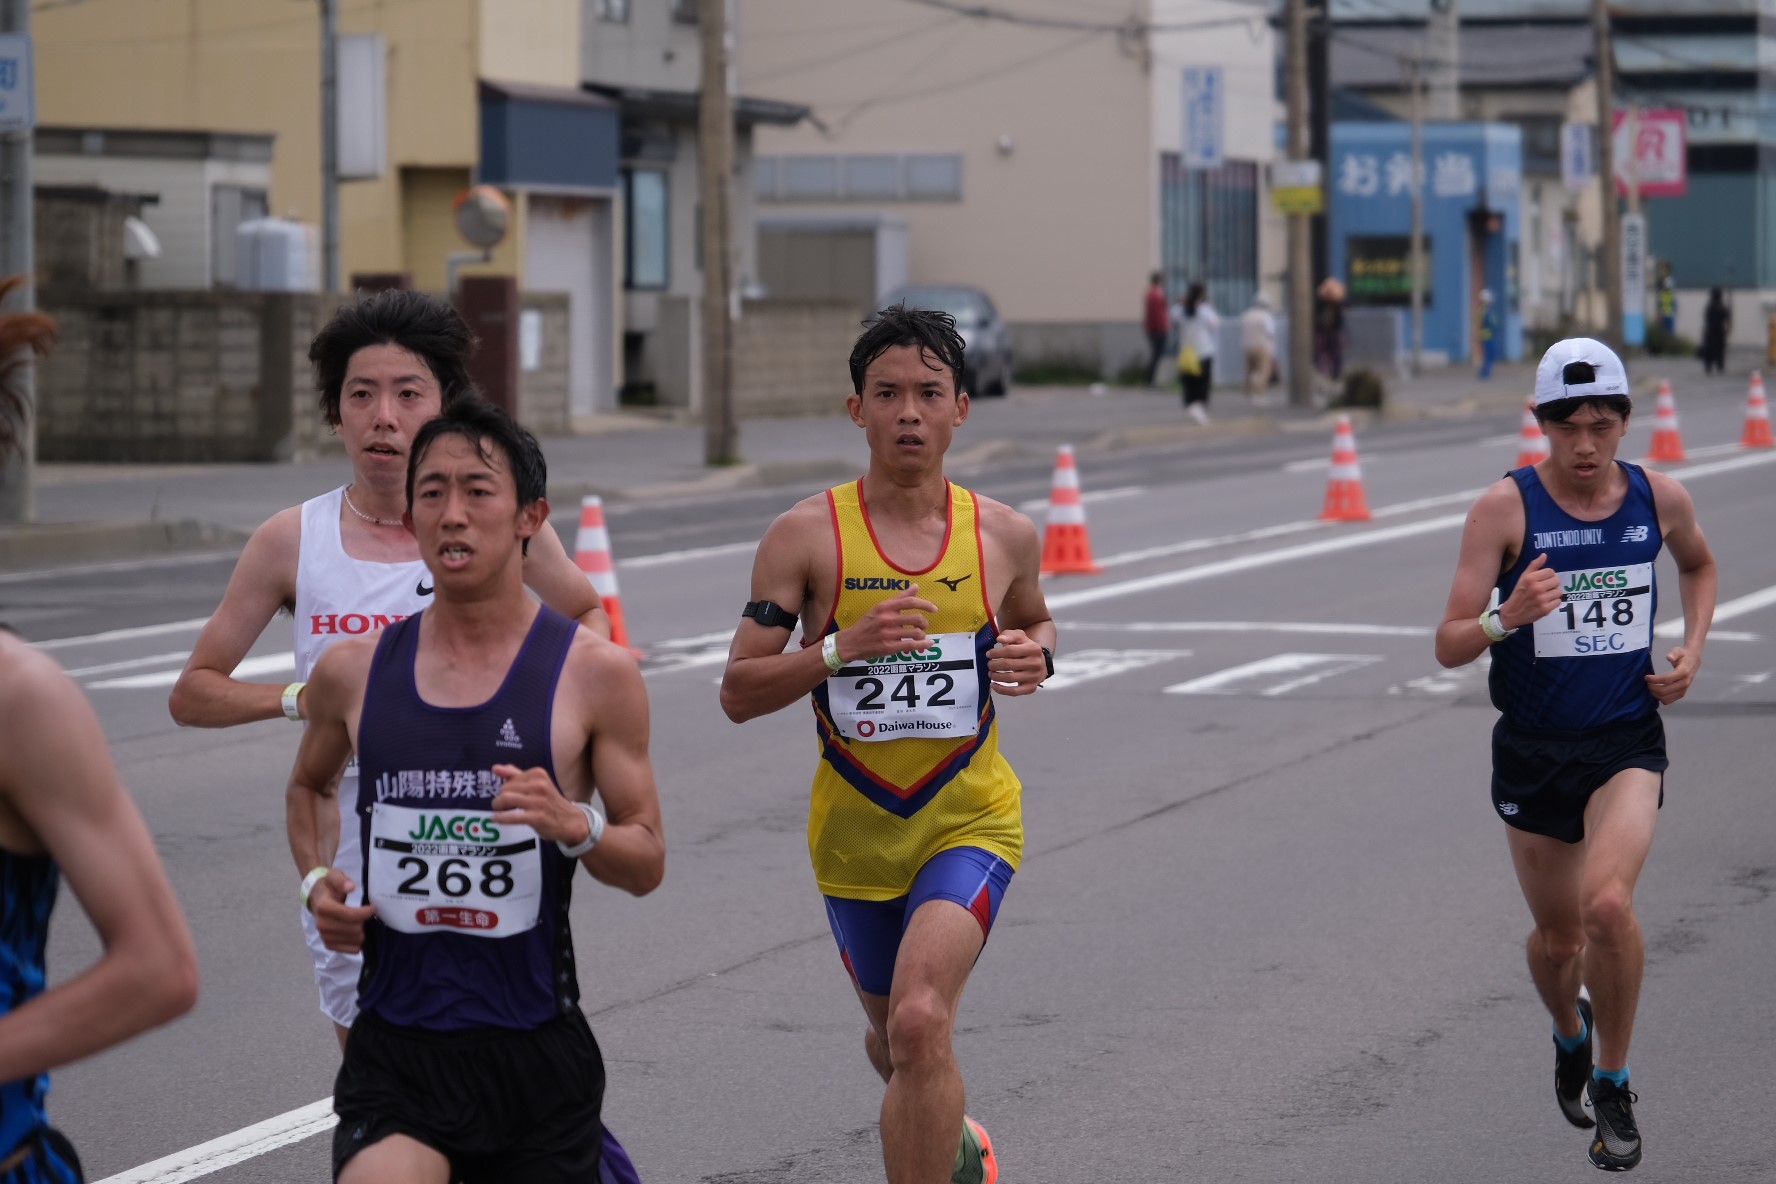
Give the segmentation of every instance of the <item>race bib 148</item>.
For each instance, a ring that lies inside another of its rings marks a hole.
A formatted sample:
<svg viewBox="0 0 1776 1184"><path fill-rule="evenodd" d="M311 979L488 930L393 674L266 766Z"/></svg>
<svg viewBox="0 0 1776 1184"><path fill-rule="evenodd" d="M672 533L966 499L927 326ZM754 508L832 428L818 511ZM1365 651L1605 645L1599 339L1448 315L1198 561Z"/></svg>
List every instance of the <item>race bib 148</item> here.
<svg viewBox="0 0 1776 1184"><path fill-rule="evenodd" d="M537 923L542 885L542 862L538 836L529 826L495 822L489 810L412 808L377 802L373 807L370 850L366 853L367 897L386 926L403 933L458 932L487 937L504 937L530 930Z"/></svg>
<svg viewBox="0 0 1776 1184"><path fill-rule="evenodd" d="M1653 565L1644 563L1560 573L1564 600L1552 613L1533 624L1536 657L1591 657L1650 648Z"/></svg>
<svg viewBox="0 0 1776 1184"><path fill-rule="evenodd" d="M950 633L930 635L923 650L851 663L827 677L828 700L834 722L842 736L855 740L876 741L904 738L958 738L976 735L979 718L979 679L976 669L974 633Z"/></svg>

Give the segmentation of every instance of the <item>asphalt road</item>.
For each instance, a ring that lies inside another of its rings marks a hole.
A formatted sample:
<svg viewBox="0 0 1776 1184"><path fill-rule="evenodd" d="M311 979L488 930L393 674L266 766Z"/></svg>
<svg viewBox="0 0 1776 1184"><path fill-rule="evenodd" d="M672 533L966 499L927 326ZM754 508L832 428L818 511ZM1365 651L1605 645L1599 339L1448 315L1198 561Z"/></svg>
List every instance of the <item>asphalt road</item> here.
<svg viewBox="0 0 1776 1184"><path fill-rule="evenodd" d="M1099 574L1050 580L1064 657L1049 690L1002 706L1003 746L1024 780L1028 852L964 1002L958 1043L973 1112L992 1130L1007 1183L1179 1180L1469 1181L1590 1179L1584 1137L1561 1120L1549 1095L1549 1029L1521 961L1528 920L1489 801L1484 670L1441 671L1430 654L1467 502L1515 459L1516 418L1376 428L1360 440L1373 523L1318 525L1327 441L1317 433L1081 458ZM610 1069L606 1114L649 1180L750 1184L881 1179L874 1127L881 1089L861 1052L862 1024L808 872L804 828L814 737L802 708L736 728L720 714L714 689L759 532L797 493L781 489L612 510L624 603L647 672L670 857L664 887L640 901L582 880L573 913L585 1003ZM181 1022L57 1075L50 1113L81 1147L91 1180L319 1181L327 1178L326 1140L294 1113L328 1096L338 1053L315 1006L284 837L281 793L297 731L280 721L224 732L179 731L165 715L165 692L231 566L213 561L125 565L0 581L0 615L52 649L89 690L192 921L205 974L198 1008ZM1776 1180L1755 1114L1773 1016L1776 818L1766 758L1776 711L1776 554L1770 546L1776 454L1737 451L1743 385L1696 386L1683 411L1691 461L1661 467L1685 477L1722 566L1723 614L1695 692L1666 714L1673 765L1658 838L1637 901L1650 951L1633 1064L1646 1146L1644 1181ZM94 957L93 936L70 899L57 914L51 973L64 977ZM1015 503L1040 502L1048 473L1028 463L967 474L980 490ZM258 1145L206 1153L212 1173L137 1168L264 1123ZM286 679L287 624L275 623L253 653L265 681ZM1632 427L1625 457L1644 454L1651 414ZM1664 618L1677 617L1675 582L1666 561Z"/></svg>

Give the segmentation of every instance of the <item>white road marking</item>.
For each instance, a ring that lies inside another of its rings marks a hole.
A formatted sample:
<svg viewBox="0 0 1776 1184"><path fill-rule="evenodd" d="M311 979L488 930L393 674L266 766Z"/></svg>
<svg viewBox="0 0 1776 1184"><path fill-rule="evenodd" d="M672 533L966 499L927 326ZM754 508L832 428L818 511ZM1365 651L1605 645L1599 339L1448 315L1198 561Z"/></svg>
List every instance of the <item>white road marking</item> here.
<svg viewBox="0 0 1776 1184"><path fill-rule="evenodd" d="M12 584L107 572L120 572L179 566L232 560L238 555L237 551L226 550L171 556L78 565L59 568L0 574L0 584Z"/></svg>
<svg viewBox="0 0 1776 1184"><path fill-rule="evenodd" d="M1776 585L1756 592L1717 604L1713 617L1715 623L1733 619L1776 604ZM1684 621L1679 618L1660 623L1654 630L1656 637L1682 637L1684 633ZM1709 639L1720 639L1723 635L1711 629Z"/></svg>
<svg viewBox="0 0 1776 1184"><path fill-rule="evenodd" d="M295 671L295 656L293 651L248 657L236 666L231 676L238 679ZM169 688L175 684L183 667L169 670L86 683L89 689L144 689Z"/></svg>
<svg viewBox="0 0 1776 1184"><path fill-rule="evenodd" d="M1292 473L1326 471L1332 463L1329 457L1298 460L1281 465L1281 471ZM1359 459L1361 464L1368 465L1373 463L1387 455L1383 453L1369 453L1361 455Z"/></svg>
<svg viewBox="0 0 1776 1184"><path fill-rule="evenodd" d="M638 569L665 565L680 562L751 552L759 545L756 541L742 542L687 549L617 560L616 565L619 570Z"/></svg>
<svg viewBox="0 0 1776 1184"><path fill-rule="evenodd" d="M1497 435L1484 438L1476 442L1476 447L1489 448L1497 448L1521 442L1521 429L1517 432Z"/></svg>
<svg viewBox="0 0 1776 1184"><path fill-rule="evenodd" d="M329 1132L336 1124L332 1098L328 1097L199 1145L102 1180L96 1184L179 1184L205 1176L287 1145Z"/></svg>
<svg viewBox="0 0 1776 1184"><path fill-rule="evenodd" d="M1141 486L1128 486L1081 492L1081 502L1088 503L1116 500L1133 496L1146 492L1146 488ZM1016 507L1022 512L1027 514L1047 511L1049 504L1049 497L1025 500Z"/></svg>
<svg viewBox="0 0 1776 1184"><path fill-rule="evenodd" d="M1737 442L1691 448L1686 447L1686 462L1717 456L1721 456L1744 452L1743 446ZM1666 463L1647 457L1641 457L1631 462L1642 466Z"/></svg>
<svg viewBox="0 0 1776 1184"><path fill-rule="evenodd" d="M1190 656L1190 650L1127 650L1087 649L1062 655L1057 661L1056 674L1042 684L1045 689L1057 690L1151 666L1176 658Z"/></svg>
<svg viewBox="0 0 1776 1184"><path fill-rule="evenodd" d="M1334 635L1424 637L1434 635L1435 629L1427 626L1401 626L1304 622L1200 621L1112 623L1091 623L1066 621L1058 623L1058 627L1064 630L1154 633L1176 632L1195 633L1246 633L1262 632Z"/></svg>
<svg viewBox="0 0 1776 1184"><path fill-rule="evenodd" d="M161 666L172 662L182 667L189 656L189 652L175 651L165 653L107 663L93 666L67 669L65 673L71 678L90 677L130 669L139 669L145 666Z"/></svg>
<svg viewBox="0 0 1776 1184"><path fill-rule="evenodd" d="M196 632L209 622L207 617L160 624L111 630L89 635L52 639L34 643L38 649L50 650L156 636L179 632Z"/></svg>
<svg viewBox="0 0 1776 1184"><path fill-rule="evenodd" d="M1382 655L1323 654L1290 652L1236 666L1165 688L1166 694L1235 694L1237 685L1278 675L1294 674L1298 676L1266 687L1261 693L1267 696L1277 696L1324 679L1382 661Z"/></svg>

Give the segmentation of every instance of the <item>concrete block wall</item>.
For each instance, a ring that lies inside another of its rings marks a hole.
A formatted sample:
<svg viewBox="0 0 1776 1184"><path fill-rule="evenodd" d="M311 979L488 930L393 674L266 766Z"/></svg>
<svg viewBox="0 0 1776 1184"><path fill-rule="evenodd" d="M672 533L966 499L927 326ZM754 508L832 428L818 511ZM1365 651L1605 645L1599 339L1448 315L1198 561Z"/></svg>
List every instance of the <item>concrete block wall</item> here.
<svg viewBox="0 0 1776 1184"><path fill-rule="evenodd" d="M846 361L860 329L861 309L835 303L763 300L745 304L734 345L736 410L739 417L843 413L851 385Z"/></svg>
<svg viewBox="0 0 1776 1184"><path fill-rule="evenodd" d="M536 435L563 435L571 431L572 412L569 386L570 342L569 322L570 300L566 293L526 293L521 294L521 307L525 314L535 314L540 318L541 342L536 369L526 369L520 364L517 414L521 423Z"/></svg>

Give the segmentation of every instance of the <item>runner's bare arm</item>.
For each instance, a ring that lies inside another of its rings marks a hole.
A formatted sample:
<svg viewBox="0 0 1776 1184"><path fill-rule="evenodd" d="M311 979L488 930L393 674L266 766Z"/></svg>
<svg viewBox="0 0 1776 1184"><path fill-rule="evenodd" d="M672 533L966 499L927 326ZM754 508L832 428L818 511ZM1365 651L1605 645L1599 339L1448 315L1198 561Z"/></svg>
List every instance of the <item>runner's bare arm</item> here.
<svg viewBox="0 0 1776 1184"><path fill-rule="evenodd" d="M169 696L169 709L174 721L183 726L220 728L282 716L282 684L265 684L235 680L231 674L281 607L293 606L302 508L294 507L277 513L258 528L244 547L219 606L200 633L186 665Z"/></svg>
<svg viewBox="0 0 1776 1184"><path fill-rule="evenodd" d="M580 859L594 878L638 896L651 892L663 878L665 855L662 821L649 753L649 711L645 685L634 658L619 647L579 639L570 653L562 677L574 679L577 699L588 706L591 783L603 801L606 827L595 846ZM512 765L494 765L493 772L506 780L494 803L496 821L530 825L541 838L574 847L589 838L589 821L541 767L523 771Z"/></svg>
<svg viewBox="0 0 1776 1184"><path fill-rule="evenodd" d="M1014 696L1033 693L1047 676L1047 665L1041 649L1056 650L1057 629L1050 615L1040 583L1041 542L1031 519L1009 507L982 497L983 526L1011 558L1013 576L995 617L999 626L999 643L989 654L989 671L995 693Z"/></svg>
<svg viewBox="0 0 1776 1184"><path fill-rule="evenodd" d="M1513 561L1524 527L1521 497L1513 481L1507 478L1488 488L1475 503L1464 528L1457 567L1442 622L1438 625L1435 641L1435 657L1444 667L1459 667L1473 661L1491 645L1477 618L1488 605L1501 572ZM1546 568L1544 557L1533 560L1500 610L1504 628L1518 628L1549 614L1561 601L1558 574Z"/></svg>
<svg viewBox="0 0 1776 1184"><path fill-rule="evenodd" d="M314 665L304 697L309 713L286 790L287 838L300 877L330 862L337 835L329 822L343 813L332 805L338 789L338 772L353 751L353 740L346 721L357 713L376 642L375 638L350 638L331 645ZM361 950L364 924L375 911L370 907L354 908L344 903L356 885L342 869L334 868L312 888L308 903L327 948L350 953ZM355 825L355 818L345 818L345 825Z"/></svg>
<svg viewBox="0 0 1776 1184"><path fill-rule="evenodd" d="M737 628L719 693L724 712L737 724L782 709L812 692L829 675L820 644L784 649L790 639L781 628L766 627L749 618L742 618ZM808 499L776 519L761 540L754 564L750 600L770 600L791 613L802 614L812 581L814 549L831 536L823 498ZM923 645L928 616L937 606L919 597L916 585L873 606L862 618L837 633L838 656L847 661L918 649Z"/></svg>
<svg viewBox="0 0 1776 1184"><path fill-rule="evenodd" d="M1685 629L1683 644L1668 651L1665 657L1673 669L1645 677L1650 691L1663 705L1675 702L1686 694L1702 662L1703 651L1718 597L1718 568L1699 524L1690 495L1678 482L1662 474L1648 471L1664 540L1677 566Z"/></svg>
<svg viewBox="0 0 1776 1184"><path fill-rule="evenodd" d="M21 642L0 636L0 805L53 857L100 937L104 952L95 964L0 1018L0 1081L17 1081L94 1053L189 1011L198 993L198 968L192 938L144 821L120 783L96 715L80 691L51 660Z"/></svg>
<svg viewBox="0 0 1776 1184"><path fill-rule="evenodd" d="M559 536L545 518L542 528L530 540L529 552L523 563L525 582L542 601L557 612L577 621L586 628L606 639L611 636L611 622L587 576L567 553Z"/></svg>

